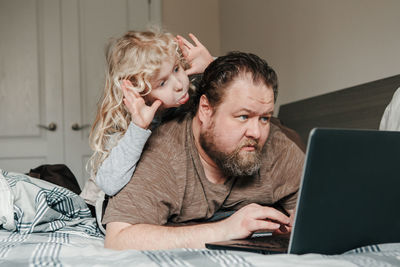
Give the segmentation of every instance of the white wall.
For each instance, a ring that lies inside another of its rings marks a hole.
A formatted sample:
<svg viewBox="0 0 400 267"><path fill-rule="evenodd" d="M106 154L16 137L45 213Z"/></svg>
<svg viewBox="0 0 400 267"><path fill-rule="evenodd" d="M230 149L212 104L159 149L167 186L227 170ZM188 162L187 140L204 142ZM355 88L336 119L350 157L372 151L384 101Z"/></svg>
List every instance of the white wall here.
<svg viewBox="0 0 400 267"><path fill-rule="evenodd" d="M250 0L220 0L220 13L221 49L222 53L232 50L240 50L255 53L267 60L277 72L280 82L280 88L277 105L340 89L393 75L400 74L400 1L396 0Z"/></svg>
<svg viewBox="0 0 400 267"><path fill-rule="evenodd" d="M220 55L220 25L219 0L164 0L162 3L162 21L163 25L166 30L175 34L179 34L187 38L188 38L187 34L192 33L196 35L202 43L206 45L206 46L213 55Z"/></svg>

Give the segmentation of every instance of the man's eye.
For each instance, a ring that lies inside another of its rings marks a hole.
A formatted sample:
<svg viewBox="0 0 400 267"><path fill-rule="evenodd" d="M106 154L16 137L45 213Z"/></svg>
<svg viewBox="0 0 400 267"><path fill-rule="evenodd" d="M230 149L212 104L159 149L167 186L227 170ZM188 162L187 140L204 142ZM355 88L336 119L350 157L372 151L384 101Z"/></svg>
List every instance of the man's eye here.
<svg viewBox="0 0 400 267"><path fill-rule="evenodd" d="M174 72L178 72L179 70L179 66L177 66L174 68Z"/></svg>
<svg viewBox="0 0 400 267"><path fill-rule="evenodd" d="M264 123L268 123L269 122L271 117L261 117L260 120Z"/></svg>
<svg viewBox="0 0 400 267"><path fill-rule="evenodd" d="M241 115L237 117L239 118L238 119L242 121L244 121L248 119L248 115Z"/></svg>

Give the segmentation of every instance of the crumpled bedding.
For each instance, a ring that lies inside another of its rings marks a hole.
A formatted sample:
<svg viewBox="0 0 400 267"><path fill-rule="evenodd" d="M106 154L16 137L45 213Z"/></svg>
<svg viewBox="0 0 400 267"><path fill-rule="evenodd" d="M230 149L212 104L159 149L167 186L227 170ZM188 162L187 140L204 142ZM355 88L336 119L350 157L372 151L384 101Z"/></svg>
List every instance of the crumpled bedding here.
<svg viewBox="0 0 400 267"><path fill-rule="evenodd" d="M15 231L22 234L40 232L68 231L84 233L90 236L103 237L97 226L95 219L91 215L90 211L83 199L71 191L67 189L39 179L34 178L24 174L9 172L0 169L0 226L5 229L11 231Z"/></svg>

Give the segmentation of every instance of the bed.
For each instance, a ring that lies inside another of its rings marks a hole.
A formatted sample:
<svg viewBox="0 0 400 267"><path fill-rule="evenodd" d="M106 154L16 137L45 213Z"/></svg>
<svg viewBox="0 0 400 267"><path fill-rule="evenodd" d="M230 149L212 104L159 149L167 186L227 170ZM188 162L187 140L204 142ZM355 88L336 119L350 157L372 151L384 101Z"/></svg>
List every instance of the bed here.
<svg viewBox="0 0 400 267"><path fill-rule="evenodd" d="M264 255L247 252L199 249L183 249L152 251L115 251L103 248L104 237L82 198L65 188L19 173L14 173L0 170L0 266L152 266L297 266L400 266L400 243L380 244L357 248L340 255L323 255L317 254L295 255ZM306 143L309 129L317 126L355 128L377 128L384 109L389 102L393 93L400 85L400 75L296 102L282 106L279 115L281 122L299 133ZM321 112L314 112L321 109Z"/></svg>
<svg viewBox="0 0 400 267"><path fill-rule="evenodd" d="M340 266L400 266L400 243L382 244L358 248L341 255L326 256L317 254L295 255L264 255L247 252L199 249L183 249L152 251L114 251L103 247L104 237L97 227L95 219L91 217L89 210L80 197L74 193L66 189L44 181L22 174L0 170L0 226L0 266L7 266L210 266Z"/></svg>
<svg viewBox="0 0 400 267"><path fill-rule="evenodd" d="M80 232L61 233L57 232L45 233L35 233L23 234L0 230L0 266L7 266L175 266L205 266L209 267L216 266L272 266L276 267L283 266L330 266L334 267L357 266L400 266L400 244L386 244L363 248L341 255L327 256L315 254L297 255L263 255L254 253L199 249L183 249L156 251L114 251L103 248L103 240L91 237L83 237Z"/></svg>

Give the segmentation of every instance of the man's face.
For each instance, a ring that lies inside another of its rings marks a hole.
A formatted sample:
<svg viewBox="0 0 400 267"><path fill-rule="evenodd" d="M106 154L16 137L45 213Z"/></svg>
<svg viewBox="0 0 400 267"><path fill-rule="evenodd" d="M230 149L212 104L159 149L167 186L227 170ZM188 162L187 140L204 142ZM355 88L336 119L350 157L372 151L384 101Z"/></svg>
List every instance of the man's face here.
<svg viewBox="0 0 400 267"><path fill-rule="evenodd" d="M208 116L203 120L203 124L200 135L200 144L206 153L218 166L226 176L244 176L251 175L259 170L261 159L261 152L269 134L270 122L274 107L274 96L272 88L268 87L262 83L254 83L251 74L242 74L235 79L226 89L225 96L221 103L212 114Z"/></svg>

